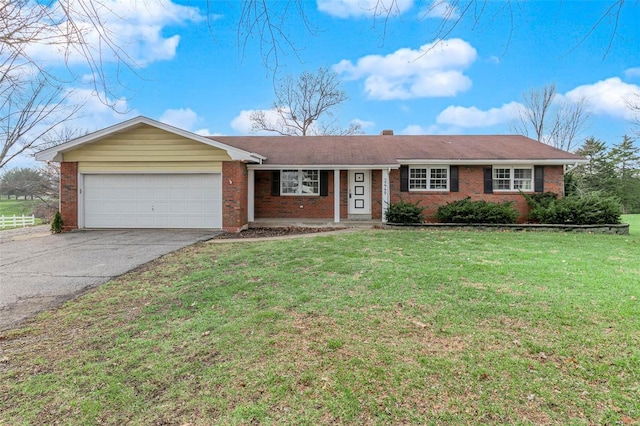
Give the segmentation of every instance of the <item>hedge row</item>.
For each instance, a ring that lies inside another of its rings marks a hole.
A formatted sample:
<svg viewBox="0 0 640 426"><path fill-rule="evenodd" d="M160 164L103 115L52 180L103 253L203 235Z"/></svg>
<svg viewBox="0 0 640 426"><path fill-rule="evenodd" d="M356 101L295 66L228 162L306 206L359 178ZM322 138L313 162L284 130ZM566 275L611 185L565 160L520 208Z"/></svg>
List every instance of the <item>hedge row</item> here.
<svg viewBox="0 0 640 426"><path fill-rule="evenodd" d="M617 199L597 193L559 198L556 193L528 194L523 194L531 208L528 220L535 223L548 224L588 225L611 224L617 224L621 222L622 207ZM469 197L439 207L436 213L436 221L443 223L454 223L475 224L479 223L496 224L515 224L518 214L513 202L498 203L483 201L473 201ZM424 221L424 208L415 203L401 201L390 205L386 212L386 222L403 224L420 223Z"/></svg>

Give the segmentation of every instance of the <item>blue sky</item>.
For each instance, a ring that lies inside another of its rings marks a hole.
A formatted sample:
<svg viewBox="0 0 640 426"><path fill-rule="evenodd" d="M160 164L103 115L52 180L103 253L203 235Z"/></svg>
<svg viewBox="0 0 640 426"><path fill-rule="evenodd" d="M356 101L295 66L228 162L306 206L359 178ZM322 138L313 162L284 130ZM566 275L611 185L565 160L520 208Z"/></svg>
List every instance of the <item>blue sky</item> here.
<svg viewBox="0 0 640 426"><path fill-rule="evenodd" d="M305 27L294 10L288 11L282 28L297 50L285 47L279 53L276 77L325 66L337 72L350 99L335 112L343 125L359 119L366 134L376 134L385 129L411 134L511 134L510 126L523 93L555 82L559 100L587 99L590 112L589 125L581 139L592 136L614 144L635 131L624 99L640 91L640 6L636 1L626 1L612 39L615 21L607 16L593 32L589 31L614 1L537 1L513 2L510 13L503 2L488 2L478 22L467 16L436 45L432 44L438 28L446 12L455 17L461 12L444 1L395 0L393 14L386 20L371 15L372 0L319 0L302 2L310 28ZM250 135L249 112L270 109L273 98L273 60L266 68L258 37L250 37L244 51L238 41L238 22L242 5L241 1L192 0L156 1L110 0L122 21L112 23L127 53L141 66L135 72L125 71L118 73L112 64L105 65L109 76L122 82L114 87L124 114L117 113L101 104L88 88L75 83L71 102L85 102L80 115L71 126L91 131L141 114L200 134ZM52 67L60 65L56 56L42 54L42 61ZM281 17L286 2L273 2L274 17ZM82 65L76 65L78 75L83 73Z"/></svg>

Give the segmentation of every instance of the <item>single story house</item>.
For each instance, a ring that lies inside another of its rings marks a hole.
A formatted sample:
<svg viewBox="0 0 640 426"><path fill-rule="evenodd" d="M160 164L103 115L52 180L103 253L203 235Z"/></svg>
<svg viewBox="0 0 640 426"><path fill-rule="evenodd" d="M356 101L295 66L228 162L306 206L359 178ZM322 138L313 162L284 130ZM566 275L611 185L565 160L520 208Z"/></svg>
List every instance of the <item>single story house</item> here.
<svg viewBox="0 0 640 426"><path fill-rule="evenodd" d="M511 135L453 136L420 136L394 135L392 131L383 131L381 135L337 136L202 136L143 117L138 117L39 152L36 160L61 162L60 207L66 230L81 228L207 228L237 231L263 219L276 219L293 222L318 218L333 223L357 220L384 221L386 206L400 200L421 202L428 220L432 220L438 206L467 197L497 202L514 201L523 222L529 208L519 191L564 193L564 169L586 161L582 157L552 147L523 136Z"/></svg>

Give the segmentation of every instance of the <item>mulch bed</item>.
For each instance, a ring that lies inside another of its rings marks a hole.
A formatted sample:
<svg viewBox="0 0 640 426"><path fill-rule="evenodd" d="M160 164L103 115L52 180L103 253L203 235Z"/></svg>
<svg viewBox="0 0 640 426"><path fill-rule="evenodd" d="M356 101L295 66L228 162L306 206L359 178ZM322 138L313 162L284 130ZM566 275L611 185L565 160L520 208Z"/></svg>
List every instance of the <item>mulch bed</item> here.
<svg viewBox="0 0 640 426"><path fill-rule="evenodd" d="M214 239L235 239L258 238L274 237L296 235L303 234L327 232L346 229L345 228L325 227L300 227L292 226L290 227L276 227L270 228L266 227L250 228L237 233L223 233L215 237Z"/></svg>

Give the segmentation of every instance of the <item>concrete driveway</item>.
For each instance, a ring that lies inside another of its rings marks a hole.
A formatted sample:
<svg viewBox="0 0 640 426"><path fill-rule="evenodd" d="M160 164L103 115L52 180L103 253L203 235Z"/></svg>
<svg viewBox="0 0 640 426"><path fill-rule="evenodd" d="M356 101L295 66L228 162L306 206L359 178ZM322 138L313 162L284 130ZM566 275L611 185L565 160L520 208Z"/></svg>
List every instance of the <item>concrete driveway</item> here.
<svg viewBox="0 0 640 426"><path fill-rule="evenodd" d="M47 227L40 227L40 231L26 230L22 232L0 231L0 330L11 328L21 321L41 311L60 304L87 290L161 256L200 241L211 239L220 232L209 230L101 230L83 231L54 235L49 234Z"/></svg>

